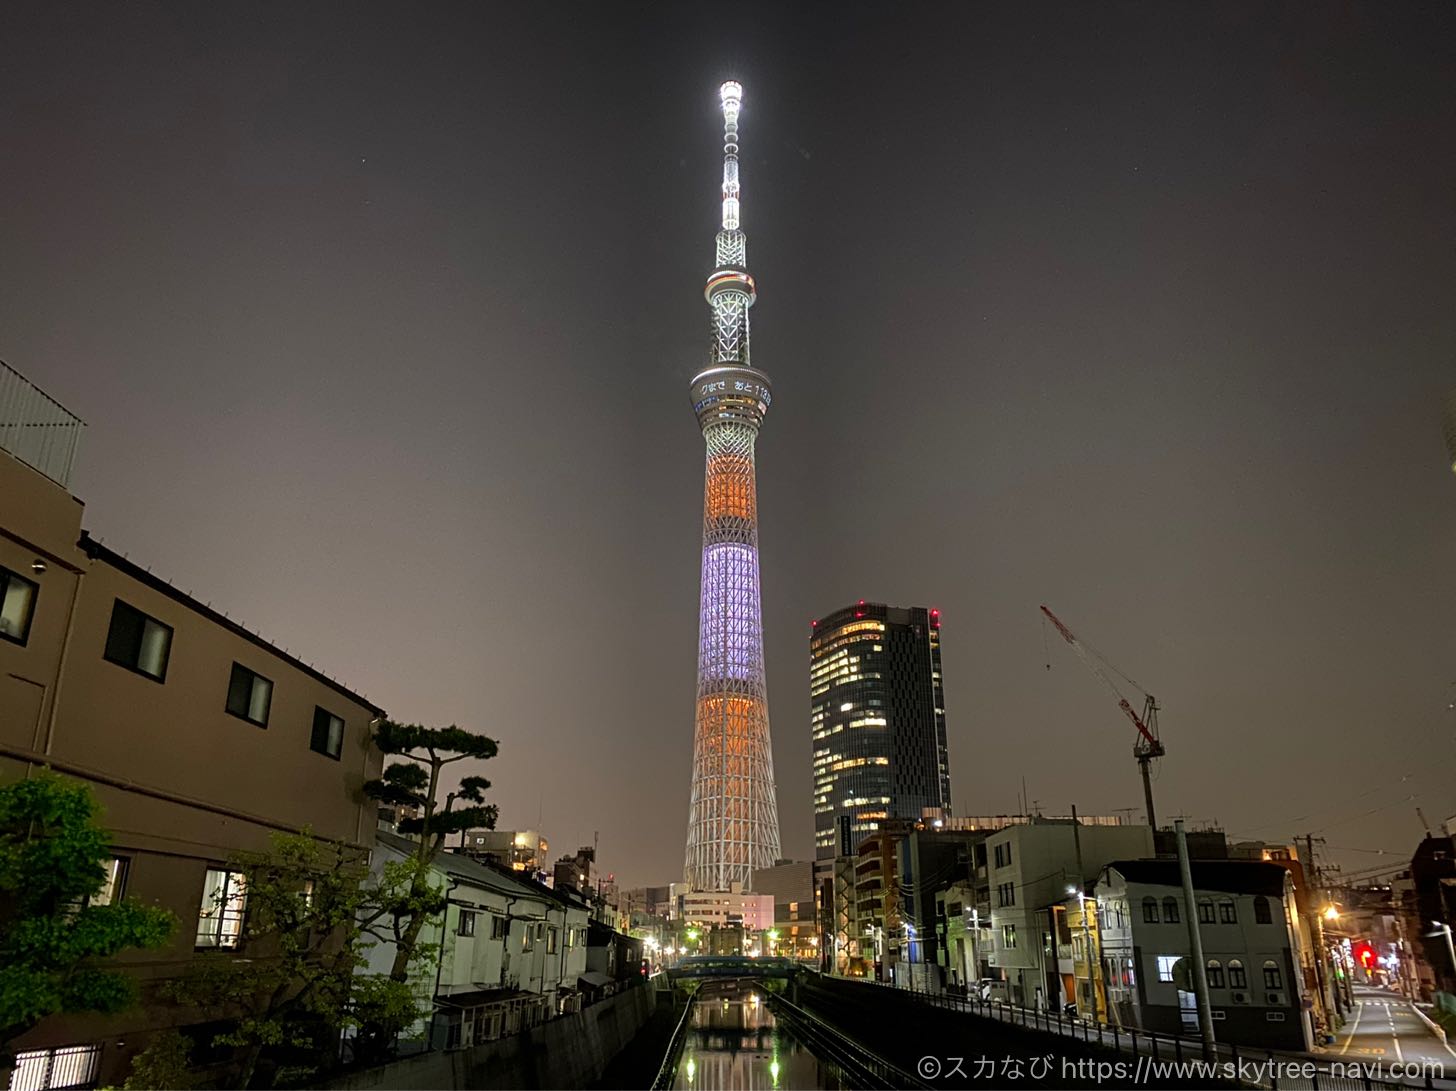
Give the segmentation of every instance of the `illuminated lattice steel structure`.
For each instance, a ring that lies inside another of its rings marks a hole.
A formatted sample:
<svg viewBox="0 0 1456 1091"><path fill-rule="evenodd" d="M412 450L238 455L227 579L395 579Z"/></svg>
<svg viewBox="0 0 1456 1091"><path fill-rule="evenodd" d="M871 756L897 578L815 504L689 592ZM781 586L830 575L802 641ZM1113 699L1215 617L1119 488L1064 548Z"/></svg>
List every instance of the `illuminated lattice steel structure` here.
<svg viewBox="0 0 1456 1091"><path fill-rule="evenodd" d="M716 238L716 264L704 291L713 318L709 364L692 380L692 398L706 446L699 655L691 802L684 877L695 890L728 890L734 882L748 886L752 870L774 865L780 846L763 654L756 506L755 439L772 398L769 377L749 365L749 310L756 298L754 281L746 268L746 239L740 228L738 134L742 87L733 81L720 88L725 129L721 229Z"/></svg>

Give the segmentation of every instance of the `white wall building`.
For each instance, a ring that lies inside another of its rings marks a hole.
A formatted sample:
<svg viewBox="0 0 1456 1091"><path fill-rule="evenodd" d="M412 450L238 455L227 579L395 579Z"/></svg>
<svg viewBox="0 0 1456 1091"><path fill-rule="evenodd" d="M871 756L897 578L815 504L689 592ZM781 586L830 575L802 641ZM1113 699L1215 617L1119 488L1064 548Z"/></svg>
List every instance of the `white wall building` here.
<svg viewBox="0 0 1456 1091"><path fill-rule="evenodd" d="M432 1034L438 1047L459 1048L519 1031L579 1005L579 979L586 971L589 910L582 898L516 879L513 873L446 851L432 865L432 879L449 894L445 915L429 920L420 936L423 943L440 945L439 963L422 966L412 980L421 1007L435 1011ZM416 841L380 830L372 864L377 873L388 861L404 859L415 850ZM396 950L392 943L380 943L369 952L368 973L388 973Z"/></svg>
<svg viewBox="0 0 1456 1091"><path fill-rule="evenodd" d="M1151 856L1154 850L1152 831L1148 826L1116 825L1075 825L1071 819L1032 819L1028 824L1011 826L993 833L986 842L991 911L991 968L1004 974L1010 1003L1059 1007L1075 997L1070 933L1066 930L1063 911L1068 889L1091 882L1113 860Z"/></svg>
<svg viewBox="0 0 1456 1091"><path fill-rule="evenodd" d="M686 893L682 897L683 919L686 923L713 926L740 924L751 931L761 931L773 928L775 916L775 900L772 894L703 891Z"/></svg>
<svg viewBox="0 0 1456 1091"><path fill-rule="evenodd" d="M1305 1051L1313 1046L1302 983L1292 881L1287 869L1275 863L1226 860L1191 861L1195 905L1191 908L1198 925L1210 990L1210 1008L1219 1041ZM1197 1011L1190 954L1189 915L1177 859L1116 861L1109 864L1097 884L1103 965L1109 996L1125 1024L1159 1032L1197 1034Z"/></svg>

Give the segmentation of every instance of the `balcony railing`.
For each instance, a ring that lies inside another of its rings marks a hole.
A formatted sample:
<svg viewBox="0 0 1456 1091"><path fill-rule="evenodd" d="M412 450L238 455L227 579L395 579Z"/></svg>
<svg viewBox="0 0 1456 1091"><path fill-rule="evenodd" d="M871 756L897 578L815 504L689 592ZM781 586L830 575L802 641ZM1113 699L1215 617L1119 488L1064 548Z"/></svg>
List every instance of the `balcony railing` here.
<svg viewBox="0 0 1456 1091"><path fill-rule="evenodd" d="M68 488L84 423L24 377L0 361L0 447L63 487Z"/></svg>

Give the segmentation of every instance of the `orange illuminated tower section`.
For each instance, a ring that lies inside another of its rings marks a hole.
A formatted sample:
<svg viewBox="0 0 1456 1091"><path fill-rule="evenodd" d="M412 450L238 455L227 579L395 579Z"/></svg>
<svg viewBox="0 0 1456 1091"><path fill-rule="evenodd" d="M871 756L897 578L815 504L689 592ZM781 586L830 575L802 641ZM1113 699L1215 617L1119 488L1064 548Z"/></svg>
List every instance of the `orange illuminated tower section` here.
<svg viewBox="0 0 1456 1091"><path fill-rule="evenodd" d="M716 241L716 262L704 292L713 319L709 364L692 379L692 398L706 447L699 653L691 801L684 878L696 890L730 890L737 884L747 889L752 871L775 864L780 847L763 654L757 525L755 440L772 398L768 376L749 365L749 310L757 297L754 282L746 267L746 239L740 228L738 132L742 87L731 81L720 88L725 128L721 226Z"/></svg>

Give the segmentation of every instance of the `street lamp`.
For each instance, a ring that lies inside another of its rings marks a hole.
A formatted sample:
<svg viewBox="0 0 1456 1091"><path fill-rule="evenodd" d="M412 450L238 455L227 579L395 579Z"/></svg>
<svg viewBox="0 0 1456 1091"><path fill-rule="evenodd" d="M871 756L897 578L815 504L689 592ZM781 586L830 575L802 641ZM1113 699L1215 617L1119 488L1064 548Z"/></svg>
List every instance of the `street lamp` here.
<svg viewBox="0 0 1456 1091"><path fill-rule="evenodd" d="M1432 921L1433 926L1439 930L1444 935L1453 966L1453 973L1456 973L1456 943L1453 943L1453 938L1452 929L1449 923L1438 921Z"/></svg>

